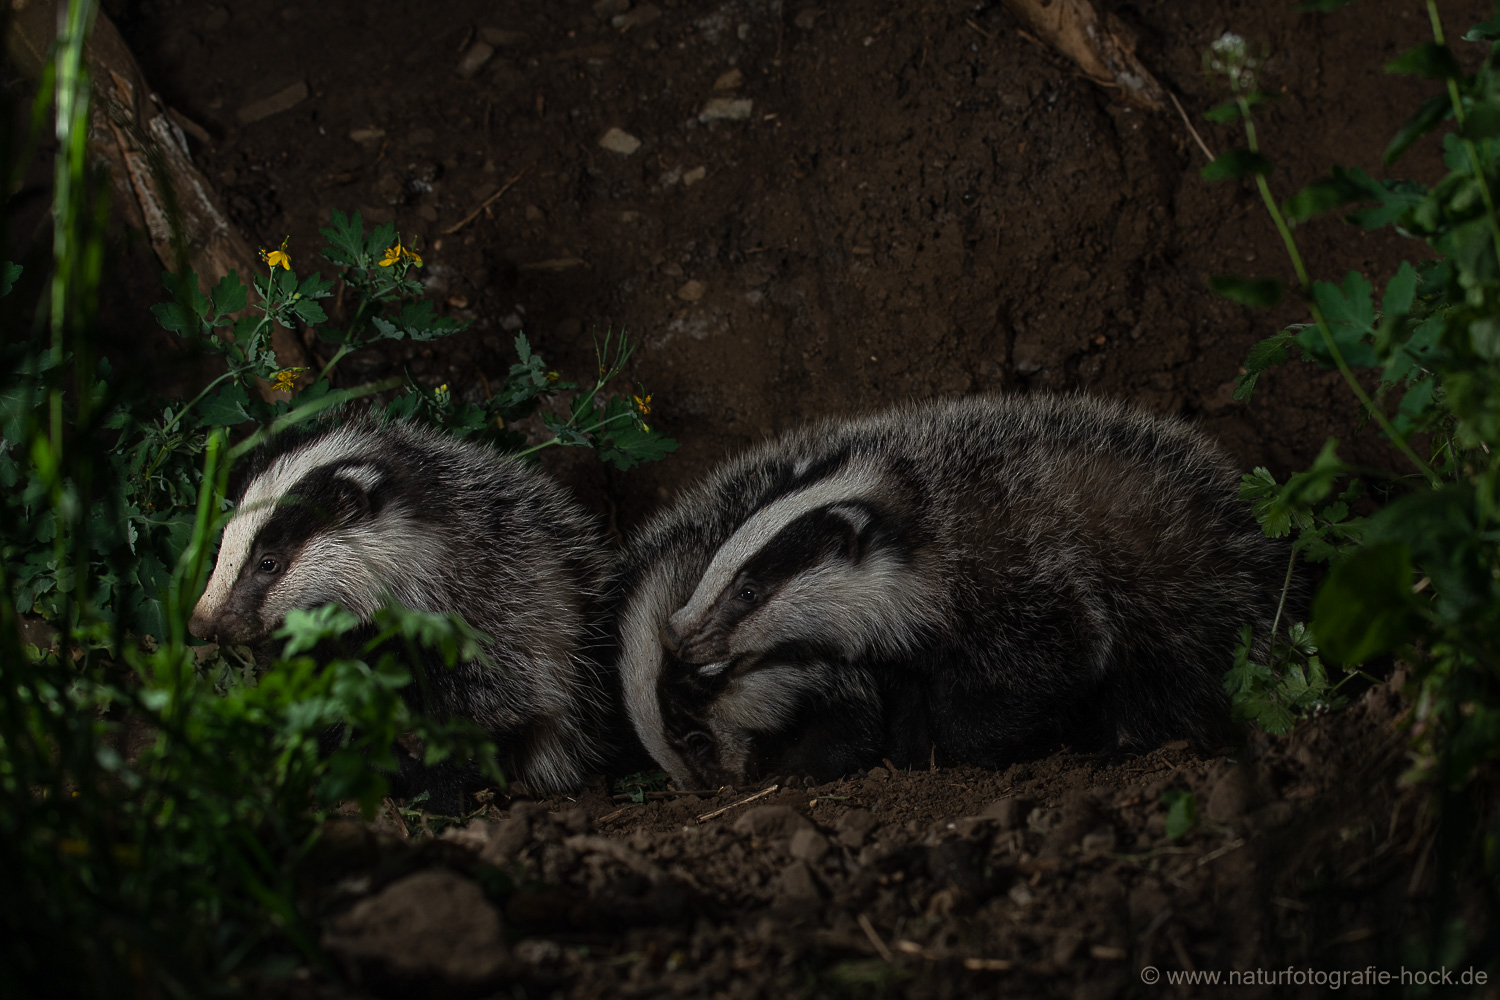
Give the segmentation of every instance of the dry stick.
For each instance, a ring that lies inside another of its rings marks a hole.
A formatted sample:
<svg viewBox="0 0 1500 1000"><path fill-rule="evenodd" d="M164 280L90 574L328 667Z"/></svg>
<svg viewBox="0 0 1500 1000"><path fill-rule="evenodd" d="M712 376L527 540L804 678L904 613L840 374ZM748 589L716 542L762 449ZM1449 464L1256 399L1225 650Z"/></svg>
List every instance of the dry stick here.
<svg viewBox="0 0 1500 1000"><path fill-rule="evenodd" d="M1194 127L1177 97L1169 91L1168 94L1183 120L1192 137L1210 161L1216 160L1216 158Z"/></svg>
<svg viewBox="0 0 1500 1000"><path fill-rule="evenodd" d="M697 822L701 823L727 812L732 809L764 797L771 794L780 788L780 784L774 784L768 788L722 808L697 816Z"/></svg>
<svg viewBox="0 0 1500 1000"><path fill-rule="evenodd" d="M505 183L500 188L483 202L471 213L459 222L443 231L443 235L451 235L476 218L518 181L534 166L536 161L534 161Z"/></svg>
<svg viewBox="0 0 1500 1000"><path fill-rule="evenodd" d="M883 960L889 963L894 960L893 954L881 939L875 930L866 914L860 913L857 918L858 923Z"/></svg>

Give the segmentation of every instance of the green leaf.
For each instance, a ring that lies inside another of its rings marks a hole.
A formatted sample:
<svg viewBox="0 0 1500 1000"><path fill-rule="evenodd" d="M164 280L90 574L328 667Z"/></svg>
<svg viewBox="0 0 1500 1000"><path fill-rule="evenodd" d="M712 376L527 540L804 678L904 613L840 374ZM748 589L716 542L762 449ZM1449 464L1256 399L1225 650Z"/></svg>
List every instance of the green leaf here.
<svg viewBox="0 0 1500 1000"><path fill-rule="evenodd" d="M1482 140L1500 136L1500 102L1488 99L1475 102L1468 112L1460 131L1462 137L1473 140Z"/></svg>
<svg viewBox="0 0 1500 1000"><path fill-rule="evenodd" d="M1166 835L1171 839L1179 839L1193 828L1197 824L1196 802L1195 797L1191 792L1181 789L1169 789L1162 794L1161 800L1168 808L1165 827Z"/></svg>
<svg viewBox="0 0 1500 1000"><path fill-rule="evenodd" d="M205 397L198 405L198 418L206 426L234 426L254 418L246 409L250 399L245 389L237 383L233 383L219 392Z"/></svg>
<svg viewBox="0 0 1500 1000"><path fill-rule="evenodd" d="M1349 271L1342 287L1326 282L1314 282L1313 297L1323 314L1333 339L1345 361L1352 367L1369 367L1377 365L1379 361L1370 342L1374 333L1374 306L1370 283L1356 271ZM1298 344L1327 367L1334 367L1332 355L1320 329L1308 326L1299 333Z"/></svg>
<svg viewBox="0 0 1500 1000"><path fill-rule="evenodd" d="M15 282L23 272L23 266L9 261L4 261L0 269L0 297L4 297L10 293Z"/></svg>
<svg viewBox="0 0 1500 1000"><path fill-rule="evenodd" d="M316 301L308 298L299 298L292 303L292 312L305 323L311 326L315 326L327 322L327 317L324 311Z"/></svg>
<svg viewBox="0 0 1500 1000"><path fill-rule="evenodd" d="M234 270L230 270L215 286L210 294L214 312L213 326L225 325L221 321L230 314L246 309L248 298L247 290Z"/></svg>
<svg viewBox="0 0 1500 1000"><path fill-rule="evenodd" d="M1409 547L1399 542L1382 542L1363 547L1333 567L1314 601L1312 626L1321 652L1335 663L1355 666L1412 638L1417 620L1412 605L1412 571Z"/></svg>
<svg viewBox="0 0 1500 1000"><path fill-rule="evenodd" d="M1445 79L1461 77L1462 73L1451 51L1447 46L1428 41L1421 43L1385 65L1385 72L1393 74L1416 75L1431 79Z"/></svg>
<svg viewBox="0 0 1500 1000"><path fill-rule="evenodd" d="M320 232L330 245L322 250L324 256L337 265L348 267L360 267L365 248L362 217L357 210L351 219L335 208L332 213L329 227L321 228Z"/></svg>
<svg viewBox="0 0 1500 1000"><path fill-rule="evenodd" d="M1491 41L1500 40L1500 20L1491 20L1473 25L1462 37L1464 41Z"/></svg>
<svg viewBox="0 0 1500 1000"><path fill-rule="evenodd" d="M1401 127L1384 152L1382 158L1385 165L1391 165L1412 146L1415 142L1452 114L1452 107L1448 94L1444 93L1427 99L1419 107L1418 111Z"/></svg>
<svg viewBox="0 0 1500 1000"><path fill-rule="evenodd" d="M1253 174L1269 174L1273 168L1272 162L1262 155L1245 149L1234 149L1223 154L1201 169L1200 176L1206 180L1218 180L1242 177Z"/></svg>
<svg viewBox="0 0 1500 1000"><path fill-rule="evenodd" d="M1211 278L1209 283L1212 291L1221 296L1247 306L1273 306L1280 302L1283 294L1283 283L1276 279L1245 279L1230 275L1219 275Z"/></svg>
<svg viewBox="0 0 1500 1000"><path fill-rule="evenodd" d="M1204 117L1211 122L1220 123L1229 123L1241 120L1244 116L1238 100L1230 100L1204 113ZM1246 95L1245 102L1252 113L1258 107L1274 99L1274 95L1268 94L1262 91L1256 91Z"/></svg>
<svg viewBox="0 0 1500 1000"><path fill-rule="evenodd" d="M1417 285L1418 275L1416 270L1409 261L1403 261L1394 276L1388 281L1382 303L1382 311L1387 316L1407 314L1411 311Z"/></svg>

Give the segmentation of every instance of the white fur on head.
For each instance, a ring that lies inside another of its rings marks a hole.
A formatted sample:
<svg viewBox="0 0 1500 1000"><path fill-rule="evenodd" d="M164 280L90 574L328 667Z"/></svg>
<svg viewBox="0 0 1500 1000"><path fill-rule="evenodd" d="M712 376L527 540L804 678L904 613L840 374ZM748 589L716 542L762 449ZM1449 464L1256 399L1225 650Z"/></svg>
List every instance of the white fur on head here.
<svg viewBox="0 0 1500 1000"><path fill-rule="evenodd" d="M794 520L812 510L841 502L867 497L878 490L882 479L881 470L861 461L803 489L779 498L751 515L716 552L688 601L674 616L685 622L697 622L708 613L745 563Z"/></svg>
<svg viewBox="0 0 1500 1000"><path fill-rule="evenodd" d="M228 599L257 537L295 484L311 471L323 465L355 457L359 452L364 432L346 427L318 438L305 446L280 456L250 483L222 537L216 564L205 591L195 607L194 620L213 620ZM362 485L374 485L375 470L368 467L355 467L348 470L350 478Z"/></svg>

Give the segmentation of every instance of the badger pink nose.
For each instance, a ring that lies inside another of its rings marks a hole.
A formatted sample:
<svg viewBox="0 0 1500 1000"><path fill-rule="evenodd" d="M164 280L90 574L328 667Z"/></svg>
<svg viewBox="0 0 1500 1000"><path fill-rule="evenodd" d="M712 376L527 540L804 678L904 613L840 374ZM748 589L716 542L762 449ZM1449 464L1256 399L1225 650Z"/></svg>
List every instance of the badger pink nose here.
<svg viewBox="0 0 1500 1000"><path fill-rule="evenodd" d="M213 637L214 625L213 619L199 611L195 610L189 621L189 633L200 640L208 640Z"/></svg>

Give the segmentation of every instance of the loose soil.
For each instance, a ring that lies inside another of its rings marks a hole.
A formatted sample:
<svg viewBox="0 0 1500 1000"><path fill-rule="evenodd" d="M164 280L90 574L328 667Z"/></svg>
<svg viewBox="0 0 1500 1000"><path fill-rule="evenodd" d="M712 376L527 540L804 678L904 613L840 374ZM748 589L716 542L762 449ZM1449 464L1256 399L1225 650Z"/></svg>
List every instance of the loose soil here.
<svg viewBox="0 0 1500 1000"><path fill-rule="evenodd" d="M1295 301L1268 312L1246 310L1208 292L1211 274L1293 277L1285 254L1251 184L1202 182L1205 155L1178 114L1137 110L1028 37L999 3L852 0L819 8L759 2L320 4L118 2L107 5L163 99L204 131L192 151L252 243L289 245L305 267L334 208L394 223L428 260L422 277L441 308L474 324L441 344L403 346L346 371L351 382L405 366L417 379L475 399L511 365L516 331L565 373L592 371L592 339L623 328L641 343L628 375L654 395L653 420L682 442L671 459L620 474L578 452L548 454L547 463L623 535L717 460L803 420L937 395L1084 389L1197 421L1247 467L1302 468L1331 435L1354 460L1386 463L1337 376L1299 363L1266 375L1248 405L1231 397L1248 346L1304 313ZM754 788L619 802L603 779L572 799L498 794L479 822L412 844L405 825L336 824L325 839L326 875L307 895L347 981L309 973L274 988L297 995L1075 995L1081 997L1204 993L1151 981L1151 970L1396 970L1429 921L1461 921L1471 943L1485 926L1472 898L1445 895L1453 873L1434 849L1435 805L1401 785L1407 706L1390 682L1283 738L1256 737L1232 760L1173 745L1128 761L1061 755L1003 770L872 771L811 789L792 778L750 803ZM1283 198L1337 162L1385 176L1380 150L1433 85L1383 75L1382 64L1428 35L1422 4L1364 3L1327 15L1296 14L1285 0L1103 2L1137 38L1137 51L1217 153L1241 143L1236 128L1206 123L1202 113L1224 97L1202 70L1201 51L1228 28L1267 46L1262 84L1278 96L1257 121ZM1380 287L1412 245L1328 218L1297 229L1316 276L1362 272ZM1440 146L1429 138L1399 163L1401 176L1441 177ZM1192 792L1198 823L1172 839L1164 793ZM1452 36L1489 13L1483 3L1439 3ZM628 155L599 145L612 128L640 142ZM139 334L166 352L168 334Z"/></svg>

